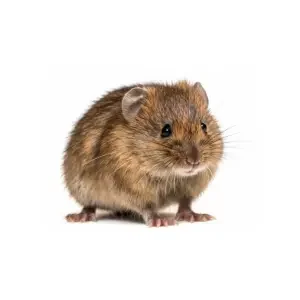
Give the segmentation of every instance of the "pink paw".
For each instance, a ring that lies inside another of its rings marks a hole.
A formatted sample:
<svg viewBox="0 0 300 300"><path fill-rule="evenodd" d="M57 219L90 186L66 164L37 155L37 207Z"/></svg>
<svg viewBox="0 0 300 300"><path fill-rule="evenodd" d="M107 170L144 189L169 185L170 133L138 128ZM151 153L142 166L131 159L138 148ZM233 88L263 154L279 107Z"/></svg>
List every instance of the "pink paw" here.
<svg viewBox="0 0 300 300"><path fill-rule="evenodd" d="M216 218L208 214L199 214L194 212L190 210L184 210L182 211L178 211L178 213L176 215L176 220L180 221L195 222L204 222L209 221L217 219Z"/></svg>
<svg viewBox="0 0 300 300"><path fill-rule="evenodd" d="M65 217L68 222L84 222L95 221L96 219L96 214L92 212L81 212L79 213L69 214Z"/></svg>
<svg viewBox="0 0 300 300"><path fill-rule="evenodd" d="M148 222L147 220L147 225L150 227L161 227L172 226L176 224L176 222L175 218L171 218L156 216L149 218Z"/></svg>

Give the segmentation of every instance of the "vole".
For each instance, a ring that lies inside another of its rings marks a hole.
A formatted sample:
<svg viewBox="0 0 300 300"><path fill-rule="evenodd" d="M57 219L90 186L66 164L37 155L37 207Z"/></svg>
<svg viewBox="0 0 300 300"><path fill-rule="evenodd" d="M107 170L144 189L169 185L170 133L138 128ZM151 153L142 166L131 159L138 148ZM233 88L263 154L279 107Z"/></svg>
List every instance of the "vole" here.
<svg viewBox="0 0 300 300"><path fill-rule="evenodd" d="M67 215L66 220L70 222L82 222L95 220L96 208L103 209L115 212L130 212L140 215L148 226L170 226L180 221L209 221L215 218L207 214L200 214L193 211L190 205L206 188L214 176L223 154L223 138L217 121L208 108L208 98L205 90L199 82L192 84L184 80L170 84L150 83L123 87L109 92L99 100L95 102L76 124L71 134L65 151L63 167L65 182L70 194L83 208L81 212ZM171 204L178 204L177 214L173 217L161 217L159 210Z"/></svg>

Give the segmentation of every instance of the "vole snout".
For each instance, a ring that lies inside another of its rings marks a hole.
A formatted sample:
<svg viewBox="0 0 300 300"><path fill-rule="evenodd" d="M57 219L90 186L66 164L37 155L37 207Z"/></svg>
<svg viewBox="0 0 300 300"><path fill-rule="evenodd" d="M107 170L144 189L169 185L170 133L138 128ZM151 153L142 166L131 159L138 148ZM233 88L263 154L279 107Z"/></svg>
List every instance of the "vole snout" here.
<svg viewBox="0 0 300 300"><path fill-rule="evenodd" d="M188 153L187 151L186 162L187 164L193 166L195 165L199 165L200 161L200 152L198 148L195 145L191 145L189 148Z"/></svg>

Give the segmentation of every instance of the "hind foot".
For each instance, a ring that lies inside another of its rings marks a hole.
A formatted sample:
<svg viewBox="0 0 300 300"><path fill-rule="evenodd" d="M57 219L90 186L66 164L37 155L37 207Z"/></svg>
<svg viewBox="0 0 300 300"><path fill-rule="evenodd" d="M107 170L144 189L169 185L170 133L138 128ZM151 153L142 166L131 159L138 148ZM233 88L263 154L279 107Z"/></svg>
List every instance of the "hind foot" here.
<svg viewBox="0 0 300 300"><path fill-rule="evenodd" d="M68 222L84 222L95 221L96 219L96 209L91 207L84 207L80 213L77 213L69 214L65 217Z"/></svg>
<svg viewBox="0 0 300 300"><path fill-rule="evenodd" d="M204 222L209 221L217 219L216 218L208 214L201 214L193 212L191 209L184 209L182 210L178 210L177 214L176 215L176 220L178 221L197 222Z"/></svg>
<svg viewBox="0 0 300 300"><path fill-rule="evenodd" d="M164 217L156 216L149 219L146 224L150 227L164 227L171 226L176 224L176 222L175 218L168 217Z"/></svg>

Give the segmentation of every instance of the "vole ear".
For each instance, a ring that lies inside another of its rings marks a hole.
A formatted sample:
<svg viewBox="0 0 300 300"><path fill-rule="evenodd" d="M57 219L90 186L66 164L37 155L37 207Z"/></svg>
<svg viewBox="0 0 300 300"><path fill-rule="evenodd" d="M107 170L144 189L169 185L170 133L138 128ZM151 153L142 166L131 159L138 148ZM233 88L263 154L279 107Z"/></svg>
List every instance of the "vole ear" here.
<svg viewBox="0 0 300 300"><path fill-rule="evenodd" d="M147 96L147 92L145 88L135 87L128 91L124 96L122 100L122 111L123 115L128 122L133 121L138 113Z"/></svg>
<svg viewBox="0 0 300 300"><path fill-rule="evenodd" d="M199 93L205 102L205 106L207 107L209 103L209 102L206 92L202 86L200 82L196 82L193 87L196 92Z"/></svg>

